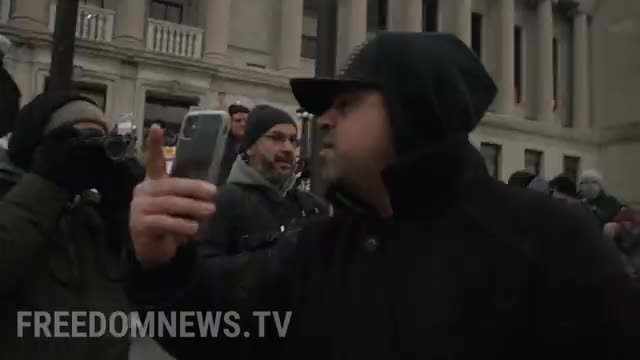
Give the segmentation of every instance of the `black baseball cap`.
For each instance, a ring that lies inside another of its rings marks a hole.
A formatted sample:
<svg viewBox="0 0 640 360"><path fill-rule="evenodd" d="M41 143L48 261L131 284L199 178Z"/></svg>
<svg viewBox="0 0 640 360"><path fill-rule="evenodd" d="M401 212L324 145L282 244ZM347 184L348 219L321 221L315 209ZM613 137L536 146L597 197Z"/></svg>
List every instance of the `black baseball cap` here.
<svg viewBox="0 0 640 360"><path fill-rule="evenodd" d="M412 128L426 132L447 132L468 133L472 131L486 112L498 92L495 84L479 59L469 47L454 35L443 33L382 32L370 41L365 42L354 50L343 69L334 78L295 78L290 81L292 91L300 106L315 115L320 115L330 108L337 95L359 89L380 89L385 96L389 110L395 117L412 119L420 124L413 124Z"/></svg>

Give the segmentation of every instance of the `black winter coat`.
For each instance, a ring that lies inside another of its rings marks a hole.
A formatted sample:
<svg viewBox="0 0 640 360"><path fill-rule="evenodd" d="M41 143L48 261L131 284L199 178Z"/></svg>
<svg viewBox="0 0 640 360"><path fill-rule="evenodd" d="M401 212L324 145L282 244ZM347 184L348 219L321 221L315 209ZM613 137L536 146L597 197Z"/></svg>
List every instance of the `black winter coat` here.
<svg viewBox="0 0 640 360"><path fill-rule="evenodd" d="M279 261L280 277L272 276L269 286L255 293L264 310L293 310L293 316L284 341L260 355L272 359L395 359L603 359L636 359L630 350L638 345L638 302L613 243L602 240L601 231L592 218L542 194L510 188L489 177L480 153L466 140L496 95L496 86L478 59L463 42L451 35L435 34L381 33L356 52L340 78L372 80L381 86L393 139L396 162L382 173L393 211L392 219L384 219L337 187L331 194L335 216L318 223L307 224L298 235L298 246L286 261ZM219 309L218 283L201 279L204 273L215 279L214 269L202 270L206 263L188 263L185 252L157 282L140 283L149 291L168 281L191 285L176 300L186 309ZM174 339L183 348L200 346L201 353L184 352L179 359L200 359L203 355L225 357L216 348L220 339ZM298 89L302 106L322 112L328 98ZM318 94L344 88L320 81ZM260 340L250 338L252 346Z"/></svg>
<svg viewBox="0 0 640 360"><path fill-rule="evenodd" d="M639 324L629 280L612 245L604 242L593 219L561 202L527 190L511 188L490 178L477 151L469 146L459 150L428 152L385 174L395 214L392 220L381 219L376 213L339 190L332 193L336 213L333 218L306 226L299 236L299 244L277 281L272 277L269 288L257 288L267 294L256 297L267 310L294 310L285 340L276 339L262 354L287 359L544 359L563 354L569 357L626 358L630 351L627 346L637 339ZM193 270L185 253L172 269L158 272L155 288L166 287L168 277L181 284L191 284L188 291L179 292L179 304L170 308L218 310L242 308L223 299L230 295L221 288L220 270L201 262ZM264 349L263 339L224 342L219 339L165 339L164 344L182 359L198 359L200 353L234 354L252 347ZM148 277L141 284L145 292L155 287Z"/></svg>
<svg viewBox="0 0 640 360"><path fill-rule="evenodd" d="M294 234L311 219L321 218L329 214L328 204L319 197L292 187L287 191L278 190L239 157L231 171L227 183L221 187L216 197L216 213L202 225L195 249L182 249L177 266L159 270L131 287L131 294L135 302L141 305L157 304L166 300L161 309L191 309L195 308L236 311L243 315L240 322L241 327L257 334L259 324L249 316L253 311L264 310L264 304L285 305L281 302L282 292L290 292L290 283L282 281L282 274L288 271L286 260L297 246L298 236L281 236L285 234ZM249 359L264 353L276 352L280 342L262 338L256 342L251 339L241 343L242 339L215 339L215 350L217 354L226 354L242 359ZM207 343L203 350L190 341L178 342L169 339L158 339L170 353L187 358L196 357L200 351L207 351ZM171 298L175 289L171 286L172 278L175 286L180 287L190 284L175 300ZM179 275L186 270L188 279L181 279Z"/></svg>
<svg viewBox="0 0 640 360"><path fill-rule="evenodd" d="M426 154L386 173L386 182L392 197L394 218L387 221L338 191L332 196L337 214L329 223L305 229L295 272L301 274L295 287L301 296L294 301L295 314L288 338L287 359L545 359L564 355L568 358L627 358L639 339L637 309L629 280L613 246L603 240L597 224L585 213L537 193L507 186L489 177L476 150L470 147L453 158L437 159ZM463 176L455 176L457 164L462 165Z"/></svg>
<svg viewBox="0 0 640 360"><path fill-rule="evenodd" d="M107 316L116 311L126 311L129 307L122 280L133 258L127 256L131 251L126 243L128 211L121 210L110 212L110 217L103 216L94 202L84 199L69 205L68 194L53 184L29 172L0 200L0 246L1 250L0 293L1 317L0 336L0 348L7 359L102 359L106 360L127 359L129 346L128 338L117 338L106 335L99 338L57 338L33 337L34 326L24 328L24 338L17 337L17 311L23 311L72 311L100 311ZM62 332L70 332L71 327L63 327ZM26 319L33 322L33 318Z"/></svg>

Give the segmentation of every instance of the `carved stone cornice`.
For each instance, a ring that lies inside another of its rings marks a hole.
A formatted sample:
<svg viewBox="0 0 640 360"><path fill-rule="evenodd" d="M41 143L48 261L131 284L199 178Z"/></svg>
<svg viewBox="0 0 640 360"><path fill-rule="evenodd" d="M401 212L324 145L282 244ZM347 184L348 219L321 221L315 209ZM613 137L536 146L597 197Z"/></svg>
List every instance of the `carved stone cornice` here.
<svg viewBox="0 0 640 360"><path fill-rule="evenodd" d="M75 49L77 54L83 54L118 60L132 64L142 64L157 65L175 69L206 73L214 79L220 79L244 82L285 90L289 89L289 75L273 70L259 69L243 66L234 66L223 60L193 59L154 52L141 48L124 46L111 42L99 42L77 39ZM50 47L52 43L52 35L44 33L32 31L7 25L0 25L0 32L9 37L16 46L22 46L31 48L44 47Z"/></svg>

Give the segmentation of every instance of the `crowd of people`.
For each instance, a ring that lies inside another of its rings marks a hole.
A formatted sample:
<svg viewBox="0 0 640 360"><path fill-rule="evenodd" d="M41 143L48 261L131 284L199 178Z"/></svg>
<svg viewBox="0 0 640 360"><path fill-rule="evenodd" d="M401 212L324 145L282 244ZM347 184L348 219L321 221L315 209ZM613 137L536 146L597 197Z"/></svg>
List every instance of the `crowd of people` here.
<svg viewBox="0 0 640 360"><path fill-rule="evenodd" d="M264 337L219 338L158 336L156 340L177 359L232 356L240 360L264 356L285 359L472 359L541 359L554 357L618 359L637 358L640 335L640 294L634 284L637 266L638 215L606 192L601 175L585 171L577 185L565 176L548 181L530 173L516 172L506 185L490 177L480 153L467 139L494 99L498 89L480 61L464 43L452 35L433 33L383 33L355 50L351 60L336 79L291 79L291 89L302 108L316 116L322 136L320 174L330 185L324 197L312 194L300 178L310 170L296 155L300 128L287 111L263 104L250 109L236 103L229 108L232 123L222 167L223 181L216 185L199 180L171 177L165 169L163 128L155 124L148 130L144 165L133 156L111 157L104 148L112 126L94 102L77 94L51 90L40 95L20 110L3 96L3 119L11 123L8 149L0 161L0 352L21 359L128 359L129 339L106 335L96 338L42 338L29 331L16 337L17 311L95 310L110 314L118 311L233 310L241 314L241 328L255 334L261 322L249 315L257 310L294 311L286 337L269 330ZM0 90L18 90L3 83Z"/></svg>
<svg viewBox="0 0 640 360"><path fill-rule="evenodd" d="M577 184L569 177L565 175L560 175L548 181L541 176L533 174L526 170L521 170L512 174L508 181L509 185L515 186L547 194L552 197L566 202L577 208L586 210L600 226L604 238L609 242L615 244L618 250L630 276L635 279L640 275L640 212L626 205L606 190L603 177L600 172L593 170L584 171L581 175Z"/></svg>

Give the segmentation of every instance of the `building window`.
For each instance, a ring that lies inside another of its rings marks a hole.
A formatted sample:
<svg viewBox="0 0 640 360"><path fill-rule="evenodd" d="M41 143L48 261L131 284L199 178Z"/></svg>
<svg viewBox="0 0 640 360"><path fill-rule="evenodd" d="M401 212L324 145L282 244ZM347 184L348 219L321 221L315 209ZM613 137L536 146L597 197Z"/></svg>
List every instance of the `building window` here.
<svg viewBox="0 0 640 360"><path fill-rule="evenodd" d="M183 6L182 4L164 0L151 0L150 17L155 19L162 20L170 22L179 24L183 22Z"/></svg>
<svg viewBox="0 0 640 360"><path fill-rule="evenodd" d="M87 5L100 8L104 8L104 0L82 0L80 3L84 5Z"/></svg>
<svg viewBox="0 0 640 360"><path fill-rule="evenodd" d="M502 149L501 145L490 143L482 143L480 149L485 161L486 166L490 175L495 178L498 179L500 175L501 151Z"/></svg>
<svg viewBox="0 0 640 360"><path fill-rule="evenodd" d="M428 32L438 32L438 0L423 0L423 31Z"/></svg>
<svg viewBox="0 0 640 360"><path fill-rule="evenodd" d="M303 35L302 40L301 57L309 59L316 59L317 55L317 37L313 36Z"/></svg>
<svg viewBox="0 0 640 360"><path fill-rule="evenodd" d="M563 161L563 174L568 177L572 179L573 181L577 183L578 175L580 172L580 165L581 161L580 157L572 156L566 156L565 154Z"/></svg>
<svg viewBox="0 0 640 360"><path fill-rule="evenodd" d="M388 0L369 0L367 6L367 29L368 33L376 33L379 31L383 31L387 29L388 2Z"/></svg>
<svg viewBox="0 0 640 360"><path fill-rule="evenodd" d="M144 115L144 137L146 138L148 128L155 123L161 124L159 125L165 128L165 146L175 146L182 122L189 109L193 106L198 106L199 102L198 98L188 98L151 92L147 94L145 102Z"/></svg>
<svg viewBox="0 0 640 360"><path fill-rule="evenodd" d="M318 0L304 0L304 8L303 31L302 37L301 58L316 59L317 55L317 30L318 8Z"/></svg>
<svg viewBox="0 0 640 360"><path fill-rule="evenodd" d="M543 153L541 151L528 149L525 152L525 169L531 173L531 174L540 175L542 174L543 157Z"/></svg>
<svg viewBox="0 0 640 360"><path fill-rule="evenodd" d="M483 42L482 44L483 36L483 14L473 12L472 17L472 31L471 46L473 50L479 58L482 58L482 52Z"/></svg>
<svg viewBox="0 0 640 360"><path fill-rule="evenodd" d="M514 76L515 98L516 103L519 104L522 102L523 96L523 33L521 26L515 26L514 33Z"/></svg>
<svg viewBox="0 0 640 360"><path fill-rule="evenodd" d="M553 110L556 111L558 107L558 90L559 68L559 45L558 40L555 36L553 39L552 46L553 68Z"/></svg>

